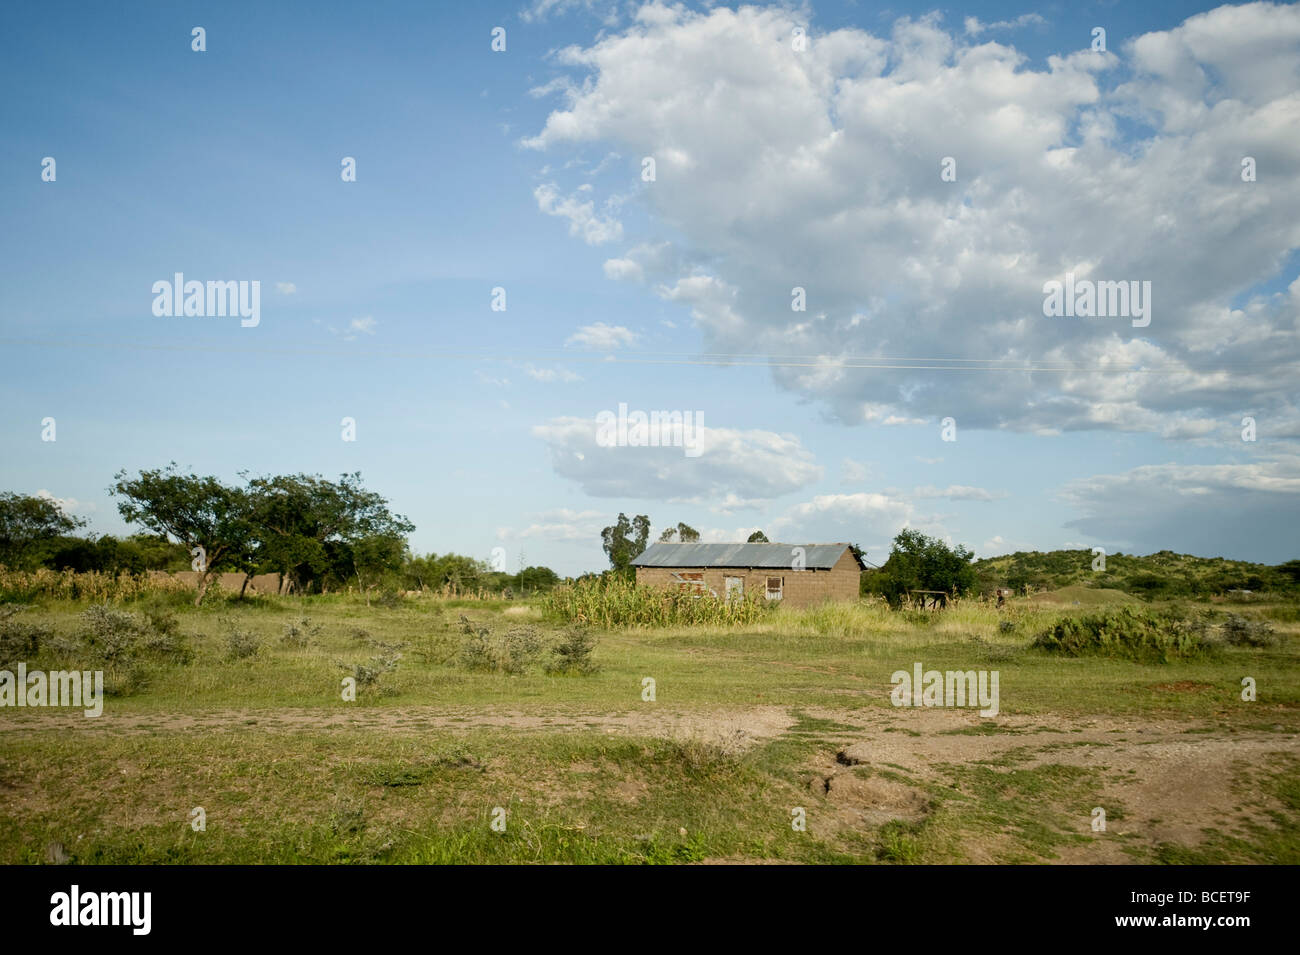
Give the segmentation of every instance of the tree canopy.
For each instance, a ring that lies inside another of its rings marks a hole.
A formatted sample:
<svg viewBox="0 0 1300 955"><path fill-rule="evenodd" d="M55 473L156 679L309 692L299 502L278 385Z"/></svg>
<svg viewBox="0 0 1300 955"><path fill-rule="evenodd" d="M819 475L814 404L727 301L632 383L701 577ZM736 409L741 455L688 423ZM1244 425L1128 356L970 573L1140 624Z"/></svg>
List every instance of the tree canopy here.
<svg viewBox="0 0 1300 955"><path fill-rule="evenodd" d="M620 573L629 573L632 559L638 556L646 549L650 532L650 519L644 515L638 515L630 521L625 514L620 513L615 524L604 528L602 532L602 544L613 570Z"/></svg>
<svg viewBox="0 0 1300 955"><path fill-rule="evenodd" d="M307 474L252 478L244 487L229 485L214 477L182 473L174 462L165 468L141 471L136 478L120 471L110 492L122 498L117 507L123 518L180 543L195 553L194 569L201 573L197 598L200 603L214 575L223 571L276 571L286 576L301 593L322 586L326 579L357 579L364 589L368 577L400 568L406 553L405 535L414 528L407 519L391 513L383 496L362 487L360 473L344 474L338 482Z"/></svg>
<svg viewBox="0 0 1300 955"><path fill-rule="evenodd" d="M0 493L0 564L15 568L25 568L40 561L43 548L59 537L85 524L85 520L65 514L59 503L48 497L7 493Z"/></svg>
<svg viewBox="0 0 1300 955"><path fill-rule="evenodd" d="M698 542L700 535L698 531L683 522L679 522L678 525L666 527L659 538L659 542L674 542L687 543Z"/></svg>
<svg viewBox="0 0 1300 955"><path fill-rule="evenodd" d="M974 585L977 577L971 563L974 553L963 545L950 547L940 540L912 529L905 529L895 537L889 558L879 570L869 574L863 579L867 590L880 594L896 606L907 598L909 591L939 591L955 596L967 593Z"/></svg>

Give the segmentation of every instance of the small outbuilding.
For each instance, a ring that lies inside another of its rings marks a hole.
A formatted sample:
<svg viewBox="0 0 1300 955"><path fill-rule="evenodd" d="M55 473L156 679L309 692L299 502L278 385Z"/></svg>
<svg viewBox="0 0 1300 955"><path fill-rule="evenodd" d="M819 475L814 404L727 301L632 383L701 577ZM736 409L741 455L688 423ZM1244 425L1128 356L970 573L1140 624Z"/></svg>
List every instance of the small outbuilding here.
<svg viewBox="0 0 1300 955"><path fill-rule="evenodd" d="M828 601L851 601L859 598L860 575L865 566L848 543L820 544L750 543L660 543L655 543L633 561L638 585L682 590L733 598L749 595L802 607Z"/></svg>

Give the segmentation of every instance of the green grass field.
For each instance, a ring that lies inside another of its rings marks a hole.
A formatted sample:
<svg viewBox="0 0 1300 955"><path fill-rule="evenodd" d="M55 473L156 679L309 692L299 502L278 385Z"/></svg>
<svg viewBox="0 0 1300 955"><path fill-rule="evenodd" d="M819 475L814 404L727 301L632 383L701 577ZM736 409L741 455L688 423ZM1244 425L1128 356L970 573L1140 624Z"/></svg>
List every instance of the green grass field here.
<svg viewBox="0 0 1300 955"><path fill-rule="evenodd" d="M500 636L530 628L549 646L567 629L527 603L409 599L387 607L349 597L268 598L172 611L190 658L152 656L110 681L126 692L107 698L101 718L57 708L0 708L0 862L670 862L733 861L908 863L1007 862L1300 862L1300 646L1294 605L1259 603L1234 610L1271 623L1280 640L1263 650L1228 646L1204 657L1147 665L1102 656L1064 657L1029 648L1032 637L1065 615L1094 610L1061 593L1056 600L1015 601L1005 610L967 601L942 612L894 612L868 602L800 612L783 608L752 625L596 632L595 673L548 674L544 656L521 674L469 669L462 656L468 626ZM928 670L996 670L1000 675L999 713L984 719L973 708L893 706L891 674L920 662ZM85 603L49 602L30 606L20 618L46 628L42 648L26 665L52 670L75 665ZM395 668L345 702L340 681L382 654L401 653ZM233 659L227 638L232 629L257 638L254 655ZM283 641L284 628L306 616L305 646ZM1257 700L1241 699L1246 676L1257 684ZM1095 809L1105 810L1106 830L1093 831ZM206 823L200 832L190 822L200 806Z"/></svg>

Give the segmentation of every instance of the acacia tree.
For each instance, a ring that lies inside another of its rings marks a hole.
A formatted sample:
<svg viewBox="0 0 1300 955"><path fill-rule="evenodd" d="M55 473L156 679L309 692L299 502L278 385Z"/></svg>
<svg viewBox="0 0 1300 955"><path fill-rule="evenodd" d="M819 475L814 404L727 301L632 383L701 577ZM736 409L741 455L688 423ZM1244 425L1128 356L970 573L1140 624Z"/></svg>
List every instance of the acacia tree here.
<svg viewBox="0 0 1300 955"><path fill-rule="evenodd" d="M50 498L5 492L0 495L0 565L19 568L34 562L45 545L85 524L85 520L65 514L58 502Z"/></svg>
<svg viewBox="0 0 1300 955"><path fill-rule="evenodd" d="M200 574L195 606L201 603L214 576L225 569L248 571L254 542L254 530L250 518L250 497L242 488L228 486L215 477L180 473L177 463L173 462L165 468L141 471L137 477L131 479L125 470L118 473L109 493L122 498L117 505L123 519L181 543L195 555L193 566Z"/></svg>
<svg viewBox="0 0 1300 955"><path fill-rule="evenodd" d="M645 550L650 535L650 519L644 515L638 515L630 521L625 514L620 513L616 523L602 529L602 546L610 561L612 569L616 572L626 574L633 559Z"/></svg>
<svg viewBox="0 0 1300 955"><path fill-rule="evenodd" d="M257 558L260 563L285 575L300 593L332 574L342 580L354 576L365 590L367 575L400 568L404 552L404 537L415 527L406 518L390 513L387 502L380 494L363 488L359 471L333 482L316 475L303 474L256 478L250 481L251 519L257 534Z"/></svg>

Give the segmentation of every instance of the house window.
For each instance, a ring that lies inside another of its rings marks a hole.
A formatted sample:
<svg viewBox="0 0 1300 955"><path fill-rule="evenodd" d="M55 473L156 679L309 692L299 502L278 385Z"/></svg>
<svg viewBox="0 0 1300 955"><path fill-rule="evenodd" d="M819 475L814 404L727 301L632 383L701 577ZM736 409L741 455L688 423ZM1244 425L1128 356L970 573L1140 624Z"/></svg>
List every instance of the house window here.
<svg viewBox="0 0 1300 955"><path fill-rule="evenodd" d="M743 599L744 591L744 578L729 576L725 578L725 590L727 599Z"/></svg>
<svg viewBox="0 0 1300 955"><path fill-rule="evenodd" d="M781 600L783 597L783 578L778 576L769 576L766 580L766 599L771 600Z"/></svg>

